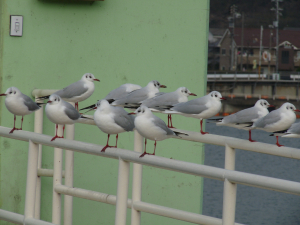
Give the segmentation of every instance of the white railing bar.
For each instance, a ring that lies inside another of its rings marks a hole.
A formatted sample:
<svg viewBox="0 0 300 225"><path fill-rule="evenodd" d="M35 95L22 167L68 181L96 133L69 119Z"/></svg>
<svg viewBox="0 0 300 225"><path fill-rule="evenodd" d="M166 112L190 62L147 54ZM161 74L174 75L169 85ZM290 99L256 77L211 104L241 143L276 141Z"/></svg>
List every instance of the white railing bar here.
<svg viewBox="0 0 300 225"><path fill-rule="evenodd" d="M54 173L53 169L47 169L39 168L37 174L39 175L37 176L49 177L53 177L53 171ZM65 178L65 172L63 169L62 174L62 178Z"/></svg>
<svg viewBox="0 0 300 225"><path fill-rule="evenodd" d="M59 90L53 89L34 89L32 92L32 96L36 97L36 98L50 95Z"/></svg>
<svg viewBox="0 0 300 225"><path fill-rule="evenodd" d="M32 135L32 132L24 131L18 131L8 135L10 128L0 127L0 136L7 137L14 139L26 141L30 139L34 142L53 147L58 147L78 152L116 159L120 157L124 160L164 169L200 176L224 181L227 178L230 182L242 184L250 186L259 187L266 189L274 190L293 194L300 195L300 183L292 181L258 175L236 171L232 171L219 168L187 162L156 156L147 156L139 159L139 153L124 149L113 148L109 149L104 153L100 151L103 147L102 145L98 145L76 141L61 139L57 139L51 143L51 136L39 134Z"/></svg>
<svg viewBox="0 0 300 225"><path fill-rule="evenodd" d="M0 219L3 220L17 224L23 225L25 222L25 225L55 225L55 224L48 222L32 218L28 218L24 220L24 215L23 215L16 213L8 211L1 209L0 210Z"/></svg>
<svg viewBox="0 0 300 225"><path fill-rule="evenodd" d="M134 202L141 201L142 189L142 171L143 167L141 164L133 163L133 167L132 184L132 201ZM144 138L136 131L138 130L134 130L134 151L139 153L140 155L143 151L143 142ZM134 206L133 205L131 212L131 225L140 225L141 223L141 212L134 208Z"/></svg>
<svg viewBox="0 0 300 225"><path fill-rule="evenodd" d="M141 211L153 214L167 217L176 219L193 223L197 224L218 225L222 225L222 220L220 219L194 213L184 211L170 208L158 205L156 205L144 202L135 202L134 204L133 202L134 209L135 208ZM243 224L235 223L235 225L241 225Z"/></svg>
<svg viewBox="0 0 300 225"><path fill-rule="evenodd" d="M39 149L38 144L34 143L30 140L29 141L28 159L27 170L26 188L25 201L25 207L24 218L34 218L35 214L35 207L36 187L37 174L38 158L38 153Z"/></svg>
<svg viewBox="0 0 300 225"><path fill-rule="evenodd" d="M41 196L41 178L42 177L38 176L36 182L36 187L35 206L35 213L34 218L39 219L40 219L40 214ZM41 106L41 109L35 112L34 115L34 132L37 133L43 133L43 106ZM42 166L42 145L39 145L38 158L38 164L37 169L41 168ZM40 103L44 101L40 100L37 100L35 101Z"/></svg>
<svg viewBox="0 0 300 225"><path fill-rule="evenodd" d="M53 189L52 208L52 223L54 223L60 225L61 223L61 194L57 193L54 189L55 185L61 184L62 182L62 173L63 149L55 146L54 150L53 169L54 167L53 178ZM63 135L63 127L62 125L58 125L57 133L58 137ZM70 141L72 140L67 140Z"/></svg>
<svg viewBox="0 0 300 225"><path fill-rule="evenodd" d="M132 204L133 204L133 207L140 211L168 217L184 221L196 223L203 222L203 224L212 225L216 224L221 225L222 223L222 219L220 219L203 215L184 211L167 207L152 204L144 202L138 201L132 203L131 199L127 199L127 208L132 208ZM87 190L79 188L70 188L63 185L56 185L55 190L59 193L66 195L71 195L75 197L86 199L113 205L116 205L116 196L98 192L94 191ZM157 206L158 210L154 210ZM235 223L237 225L241 224Z"/></svg>
<svg viewBox="0 0 300 225"><path fill-rule="evenodd" d="M231 182L227 179L224 180L223 202L223 207L222 218L223 220L222 225L233 225L235 221L235 214L236 202L237 184ZM235 149L232 148L227 145L225 147L225 169L231 170L235 170Z"/></svg>

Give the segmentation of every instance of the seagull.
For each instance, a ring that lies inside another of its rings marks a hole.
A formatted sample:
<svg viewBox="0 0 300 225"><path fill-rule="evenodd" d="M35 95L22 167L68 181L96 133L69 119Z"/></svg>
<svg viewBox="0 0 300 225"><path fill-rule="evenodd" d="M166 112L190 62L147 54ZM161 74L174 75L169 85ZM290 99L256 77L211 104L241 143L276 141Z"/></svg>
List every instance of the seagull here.
<svg viewBox="0 0 300 225"><path fill-rule="evenodd" d="M133 91L143 88L139 85L128 83L126 84L124 84L113 90L108 93L104 99L109 100L109 101L114 99L118 99L123 97L126 96ZM90 109L94 109L96 104L93 104L84 108L80 109L80 111L83 110ZM99 101L98 99L97 103Z"/></svg>
<svg viewBox="0 0 300 225"><path fill-rule="evenodd" d="M207 95L200 98L194 99L187 102L175 104L175 105L169 107L169 110L165 110L164 113L173 114L179 114L187 117L191 117L195 118L200 119L201 133L203 135L209 133L207 132L203 132L202 126L203 120L203 119L207 119L215 115L220 111L221 107L221 100L225 100L225 98L217 91L213 91Z"/></svg>
<svg viewBox="0 0 300 225"><path fill-rule="evenodd" d="M22 130L23 118L23 116L30 114L35 111L36 111L41 108L42 103L37 103L33 101L30 97L22 93L18 88L14 87L11 87L7 89L5 93L1 94L0 95L1 96L6 96L5 101L5 106L7 107L8 111L14 114L14 126L12 130L8 133L13 133L15 129L16 130ZM16 128L15 126L16 116L22 116L21 123L21 128Z"/></svg>
<svg viewBox="0 0 300 225"><path fill-rule="evenodd" d="M254 122L254 124L249 128L254 129L260 129L269 132L275 132L282 131L287 129L295 122L296 118L296 116L294 112L300 112L293 104L286 102L288 103L284 103L281 107L276 110L270 112L270 113ZM276 144L279 147L284 146L279 144L278 140L278 136L276 136L277 141Z"/></svg>
<svg viewBox="0 0 300 225"><path fill-rule="evenodd" d="M103 100L98 101L95 108L96 108L96 112L94 114L94 120L99 129L103 132L108 134L107 144L104 147L101 151L101 152L105 152L106 148L110 147L117 148L118 134L124 132L129 131L133 131L134 127L134 116L130 115L121 107L115 106L111 106L107 100L103 99ZM116 145L114 146L110 146L108 145L110 136L112 134L116 134Z"/></svg>
<svg viewBox="0 0 300 225"><path fill-rule="evenodd" d="M139 156L142 157L146 155L146 154L151 155L155 155L156 143L158 141L160 141L171 137L173 136L186 135L188 135L183 133L174 131L168 128L164 121L158 117L155 116L148 107L144 106L140 106L135 112L129 114L136 114L136 119L135 117L134 124L136 129L140 134L142 136L145 138L145 146L144 153ZM154 146L154 150L153 154L150 154L146 152L146 148L147 140L148 139L155 141Z"/></svg>
<svg viewBox="0 0 300 225"><path fill-rule="evenodd" d="M165 85L161 85L158 81L154 80L150 82L146 86L140 89L133 91L126 96L123 97L115 100L112 104L113 105L121 106L125 106L127 105L141 103L143 100L154 97L158 92L159 94L159 88L166 88L166 86Z"/></svg>
<svg viewBox="0 0 300 225"><path fill-rule="evenodd" d="M216 121L218 126L222 125L229 126L240 129L244 129L249 130L249 141L251 142L255 142L251 137L251 129L245 125L247 125L252 124L259 119L267 115L269 112L267 108L269 107L273 107L275 106L269 104L266 100L262 99L259 99L254 106L240 111L220 119L211 119Z"/></svg>
<svg viewBox="0 0 300 225"><path fill-rule="evenodd" d="M99 81L100 83L100 80L95 78L93 74L89 73L85 73L79 81L75 82L64 88L53 93L59 96L64 100L70 102L75 102L75 107L78 111L78 102L82 101L88 98L93 94L94 90L94 81ZM39 98L40 99L47 99L50 97L48 96L44 96Z"/></svg>
<svg viewBox="0 0 300 225"><path fill-rule="evenodd" d="M46 115L50 121L56 124L56 132L55 136L50 140L53 141L57 138L64 138L64 134L65 124L73 124L78 120L81 118L86 118L79 114L79 113L71 104L63 100L60 96L56 94L52 94L51 96L50 94L49 100L45 108ZM63 126L63 136L58 136L57 134L58 124L64 125Z"/></svg>
<svg viewBox="0 0 300 225"><path fill-rule="evenodd" d="M187 102L189 96L197 96L196 94L192 93L185 87L181 87L176 90L176 91L168 93L163 93L159 95L149 99L144 100L141 105L146 106L152 111L159 112L160 112L160 107L163 107L169 105L174 105L178 103L185 102ZM171 114L168 114L168 127L170 128L174 128L172 124L172 119Z"/></svg>
<svg viewBox="0 0 300 225"><path fill-rule="evenodd" d="M269 136L279 136L289 138L300 138L300 123L295 123L288 129L283 131L275 132Z"/></svg>

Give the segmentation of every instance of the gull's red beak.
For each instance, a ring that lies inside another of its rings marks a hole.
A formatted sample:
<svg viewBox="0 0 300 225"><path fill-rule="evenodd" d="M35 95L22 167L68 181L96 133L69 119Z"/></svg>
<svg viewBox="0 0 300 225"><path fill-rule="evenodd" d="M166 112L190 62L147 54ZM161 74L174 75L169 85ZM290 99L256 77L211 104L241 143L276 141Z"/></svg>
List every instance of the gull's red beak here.
<svg viewBox="0 0 300 225"><path fill-rule="evenodd" d="M100 80L98 79L94 79L92 80L100 82Z"/></svg>
<svg viewBox="0 0 300 225"><path fill-rule="evenodd" d="M276 107L274 105L270 105L267 107Z"/></svg>
<svg viewBox="0 0 300 225"><path fill-rule="evenodd" d="M164 85L160 85L160 88L166 88L168 87Z"/></svg>
<svg viewBox="0 0 300 225"><path fill-rule="evenodd" d="M95 110L98 108L96 107L92 108Z"/></svg>
<svg viewBox="0 0 300 225"><path fill-rule="evenodd" d="M222 100L226 100L227 99L223 97L219 98Z"/></svg>
<svg viewBox="0 0 300 225"><path fill-rule="evenodd" d="M297 112L300 112L300 110L299 109L297 109L293 111Z"/></svg>
<svg viewBox="0 0 300 225"><path fill-rule="evenodd" d="M132 113L128 113L128 115L135 115L137 113L134 112L130 112Z"/></svg>
<svg viewBox="0 0 300 225"><path fill-rule="evenodd" d="M196 94L192 93L191 93L188 95L197 96Z"/></svg>
<svg viewBox="0 0 300 225"><path fill-rule="evenodd" d="M48 102L47 100L47 103L51 103L53 102L49 100Z"/></svg>
<svg viewBox="0 0 300 225"><path fill-rule="evenodd" d="M0 94L0 96L6 96L8 94L2 93L4 94Z"/></svg>

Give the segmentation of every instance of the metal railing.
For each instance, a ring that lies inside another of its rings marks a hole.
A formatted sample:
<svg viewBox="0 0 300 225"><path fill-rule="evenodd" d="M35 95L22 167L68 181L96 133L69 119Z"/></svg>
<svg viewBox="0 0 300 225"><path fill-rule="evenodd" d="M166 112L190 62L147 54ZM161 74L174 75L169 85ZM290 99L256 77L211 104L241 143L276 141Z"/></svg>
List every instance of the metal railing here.
<svg viewBox="0 0 300 225"><path fill-rule="evenodd" d="M289 158L300 159L300 149L291 148L256 142L223 136L209 134L203 135L197 132L177 130L189 134L178 139L224 146L225 150L225 169L219 168L155 156L139 157L143 149L143 139L136 130L134 134L134 151L122 149L110 149L104 153L100 152L104 146L71 140L74 136L74 125L67 126L66 139L58 139L52 142L50 136L37 133L41 130L43 110L38 110L35 116L35 133L26 131L19 131L9 135L10 128L0 127L0 136L13 139L29 142L27 178L25 206L25 213L22 215L0 209L0 218L17 224L33 225L38 224L60 224L61 218L61 194L65 195L64 208L64 225L72 224L72 196L101 202L116 205L115 220L115 225L125 225L127 208L131 208L131 225L141 225L141 211L197 224L218 225L235 225L235 219L236 185L240 184L292 194L300 195L300 183L281 179L235 171L235 148ZM145 165L208 178L224 181L223 206L223 215L221 219L144 202L141 198L142 188L142 165ZM78 152L111 158L119 160L118 187L116 196L108 194L73 187L74 152ZM52 223L40 221L40 183L38 176L53 176L53 192ZM41 168L41 145L54 147L54 170L49 170ZM128 199L129 167L133 163L132 199ZM62 184L62 149L66 149L65 164L65 185ZM63 128L59 126L59 133Z"/></svg>

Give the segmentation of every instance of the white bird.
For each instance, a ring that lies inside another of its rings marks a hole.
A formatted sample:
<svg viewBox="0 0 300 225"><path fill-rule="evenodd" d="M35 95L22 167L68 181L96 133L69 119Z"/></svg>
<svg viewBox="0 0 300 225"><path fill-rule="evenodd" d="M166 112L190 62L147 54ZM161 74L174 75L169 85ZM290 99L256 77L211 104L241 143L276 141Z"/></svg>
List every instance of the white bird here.
<svg viewBox="0 0 300 225"><path fill-rule="evenodd" d="M276 110L270 112L270 113L263 117L257 120L250 128L253 129L260 129L269 132L276 132L288 129L291 125L295 122L296 118L295 112L300 112L293 104L286 102L288 103L284 103L281 107ZM279 147L283 146L279 144L278 140L278 136L276 136L277 141L276 144Z"/></svg>
<svg viewBox="0 0 300 225"><path fill-rule="evenodd" d="M255 142L251 137L251 130L248 126L250 122L251 126L254 122L263 117L267 115L269 112L267 108L270 107L274 107L265 100L263 99L259 99L254 106L240 111L236 113L232 114L221 119L211 119L217 121L217 125L222 125L229 126L240 129L244 129L249 131L249 141L251 142Z"/></svg>
<svg viewBox="0 0 300 225"><path fill-rule="evenodd" d="M125 96L126 96L133 91L143 88L139 85L128 83L126 84L124 84L113 90L108 93L104 99L109 100L109 101L121 98ZM94 108L96 104L93 104L91 105L81 109L80 110L92 109ZM99 101L98 99L97 103Z"/></svg>
<svg viewBox="0 0 300 225"><path fill-rule="evenodd" d="M121 107L115 106L111 106L107 100L103 99L103 100L98 101L95 108L97 108L95 113L94 114L94 120L99 129L103 132L108 134L107 145L100 151L104 153L107 147L112 147L117 148L118 136L118 134L124 132L129 131L133 131L134 127L134 116L130 115ZM116 134L116 145L114 146L110 146L108 145L110 136L112 134Z"/></svg>
<svg viewBox="0 0 300 225"><path fill-rule="evenodd" d="M169 107L170 108L169 110L165 110L164 112L170 114L177 114L182 115L187 117L191 117L195 118L200 119L200 123L201 129L200 131L202 135L209 133L207 132L203 132L202 126L203 120L203 119L207 119L215 115L220 111L222 104L221 105L221 100L225 100L225 98L217 91L213 91L207 95L200 98L194 99L187 102L181 103L179 103L173 106Z"/></svg>
<svg viewBox="0 0 300 225"><path fill-rule="evenodd" d="M300 138L300 123L295 123L288 129L283 131L275 132L269 136L277 136L289 138Z"/></svg>
<svg viewBox="0 0 300 225"><path fill-rule="evenodd" d="M37 103L32 100L29 96L23 94L18 88L14 87L11 87L7 89L5 93L1 94L0 95L1 96L6 96L5 101L5 106L7 107L8 111L14 114L14 126L12 130L8 133L13 133L14 130L22 130L23 118L23 116L30 114L35 111L36 111L41 108L42 103ZM16 115L17 116L22 116L21 123L21 128L15 128Z"/></svg>
<svg viewBox="0 0 300 225"><path fill-rule="evenodd" d="M181 87L176 90L177 91L172 92L159 94L159 95L149 99L144 100L141 105L146 106L152 111L156 112L160 112L162 107L163 109L165 106L174 105L178 103L185 102L187 102L189 96L197 96L196 94L192 93L185 87ZM168 114L168 127L170 128L174 128L172 124L172 119L171 114Z"/></svg>
<svg viewBox="0 0 300 225"><path fill-rule="evenodd" d="M95 78L93 74L89 73L85 73L79 81L75 82L64 88L53 93L59 96L64 100L69 102L73 102L75 103L75 107L78 111L78 102L80 102L88 98L93 94L94 90L94 81L99 81L101 80ZM39 98L40 99L47 99L50 97L48 96L44 96Z"/></svg>
<svg viewBox="0 0 300 225"><path fill-rule="evenodd" d="M52 94L51 96L50 94L49 100L45 108L46 115L50 121L56 124L56 135L50 140L53 141L57 138L64 138L64 134L65 124L73 124L78 120L81 118L85 118L84 117L80 115L78 111L69 103L64 101L61 97L56 94ZM58 136L57 134L58 124L63 125L63 136Z"/></svg>
<svg viewBox="0 0 300 225"><path fill-rule="evenodd" d="M146 149L147 139L149 139L155 141L154 148L154 152L150 155L155 155L156 143L158 141L164 140L173 136L178 136L179 134L188 135L186 134L174 131L168 128L164 121L154 115L153 114L149 108L145 106L140 106L135 112L130 114L136 114L136 117L134 121L135 127L138 132L145 138L145 146L144 153L139 157L142 157L147 154Z"/></svg>
<svg viewBox="0 0 300 225"><path fill-rule="evenodd" d="M123 106L128 106L126 105L141 103L143 100L154 97L159 91L159 88L166 88L166 86L165 85L161 85L158 81L155 80L150 82L146 86L140 89L133 91L127 95L114 101L112 104L112 105Z"/></svg>

